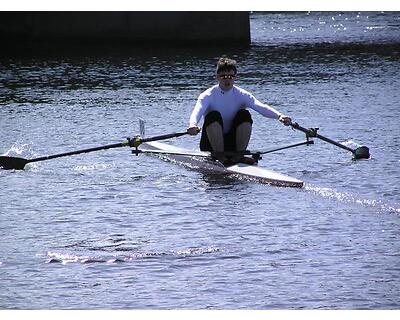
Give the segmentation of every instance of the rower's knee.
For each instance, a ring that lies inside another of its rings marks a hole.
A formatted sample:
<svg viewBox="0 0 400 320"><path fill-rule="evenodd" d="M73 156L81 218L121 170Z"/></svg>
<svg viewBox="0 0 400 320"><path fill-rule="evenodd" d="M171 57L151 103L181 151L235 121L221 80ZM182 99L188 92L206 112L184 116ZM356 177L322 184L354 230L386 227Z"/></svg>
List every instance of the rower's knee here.
<svg viewBox="0 0 400 320"><path fill-rule="evenodd" d="M252 129L252 123L253 123L250 112L248 110L242 109L237 114L234 120L234 126L236 129L235 136L236 136L235 140L236 150L238 151L242 151L246 150L249 143Z"/></svg>
<svg viewBox="0 0 400 320"><path fill-rule="evenodd" d="M214 151L217 149L220 151L224 151L219 149L223 148L223 142L219 141L224 138L222 137L223 133L223 120L221 114L217 111L211 111L205 116L200 143L200 150L205 151Z"/></svg>
<svg viewBox="0 0 400 320"><path fill-rule="evenodd" d="M204 123L204 127L206 127L213 123L217 122L218 123L222 126L221 127L223 126L223 122L222 115L217 111L211 111L205 116Z"/></svg>
<svg viewBox="0 0 400 320"><path fill-rule="evenodd" d="M248 123L252 126L253 122L251 115L249 111L245 109L242 109L238 111L234 119L233 125L236 127L243 123Z"/></svg>

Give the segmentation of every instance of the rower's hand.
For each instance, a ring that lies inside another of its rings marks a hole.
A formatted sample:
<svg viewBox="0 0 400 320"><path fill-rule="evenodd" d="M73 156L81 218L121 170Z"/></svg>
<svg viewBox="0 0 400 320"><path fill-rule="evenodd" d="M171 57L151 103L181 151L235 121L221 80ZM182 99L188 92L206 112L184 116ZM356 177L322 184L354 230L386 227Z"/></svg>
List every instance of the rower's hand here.
<svg viewBox="0 0 400 320"><path fill-rule="evenodd" d="M290 117L283 115L282 114L279 118L279 121L283 123L286 126L288 126L292 124L292 119Z"/></svg>
<svg viewBox="0 0 400 320"><path fill-rule="evenodd" d="M187 130L188 134L191 135L196 135L202 130L198 127L196 126L192 127L189 127Z"/></svg>

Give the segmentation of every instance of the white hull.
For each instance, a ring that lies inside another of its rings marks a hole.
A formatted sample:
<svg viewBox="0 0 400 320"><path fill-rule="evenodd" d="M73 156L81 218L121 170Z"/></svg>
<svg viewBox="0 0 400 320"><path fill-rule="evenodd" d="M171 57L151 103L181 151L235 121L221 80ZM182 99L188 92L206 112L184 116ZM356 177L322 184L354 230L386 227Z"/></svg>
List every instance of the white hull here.
<svg viewBox="0 0 400 320"><path fill-rule="evenodd" d="M163 158L181 163L188 167L202 172L218 174L224 174L232 176L244 177L250 180L254 180L258 182L279 186L288 187L303 187L303 181L254 165L250 165L241 163L226 167L219 162L213 160L208 152L194 152L167 144L158 142L149 142L141 144L140 150L156 151L161 151L166 153L157 155Z"/></svg>

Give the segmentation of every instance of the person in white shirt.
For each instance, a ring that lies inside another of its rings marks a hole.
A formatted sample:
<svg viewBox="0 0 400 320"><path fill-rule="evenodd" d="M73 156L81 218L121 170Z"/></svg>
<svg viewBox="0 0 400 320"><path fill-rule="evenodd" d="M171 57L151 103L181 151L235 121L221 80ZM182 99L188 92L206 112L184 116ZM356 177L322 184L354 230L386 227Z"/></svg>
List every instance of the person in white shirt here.
<svg viewBox="0 0 400 320"><path fill-rule="evenodd" d="M189 126L187 130L190 135L195 135L202 131L200 146L201 151L212 151L223 164L230 165L239 162L254 164L253 158L246 158L239 155L234 157L227 157L223 152L241 152L246 150L250 139L253 121L250 113L246 108L253 109L268 118L277 119L287 126L292 123L291 118L279 112L270 106L264 104L259 101L250 93L234 84L237 74L236 61L228 58L220 58L217 64L216 75L218 84L202 92L199 96L190 117ZM197 126L203 116L204 121L202 130Z"/></svg>

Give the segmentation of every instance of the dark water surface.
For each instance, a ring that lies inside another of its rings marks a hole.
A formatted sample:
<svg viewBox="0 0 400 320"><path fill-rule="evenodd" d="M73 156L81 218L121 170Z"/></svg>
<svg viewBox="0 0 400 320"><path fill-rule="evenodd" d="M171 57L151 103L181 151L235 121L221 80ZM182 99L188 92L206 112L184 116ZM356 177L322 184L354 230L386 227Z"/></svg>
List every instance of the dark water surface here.
<svg viewBox="0 0 400 320"><path fill-rule="evenodd" d="M259 99L274 106L304 126L320 128L320 133L352 147L367 145L373 154L370 160L353 162L347 152L320 141L311 146L287 150L265 156L260 165L306 181L304 189L279 188L255 183L210 176L150 157L131 155L129 149L123 148L31 164L23 171L0 171L0 307L6 309L392 309L400 307L400 186L400 106L400 13L335 13L251 14L252 46L248 48L103 48L98 51L9 55L0 59L0 153L28 158L118 142L139 132L138 118L146 120L148 136L184 130L198 94L214 83L213 75L216 58L223 54L235 57L240 63L238 85L253 92ZM254 127L250 148L259 149L300 141L303 135L253 112ZM170 142L191 149L196 149L199 137L181 137Z"/></svg>

